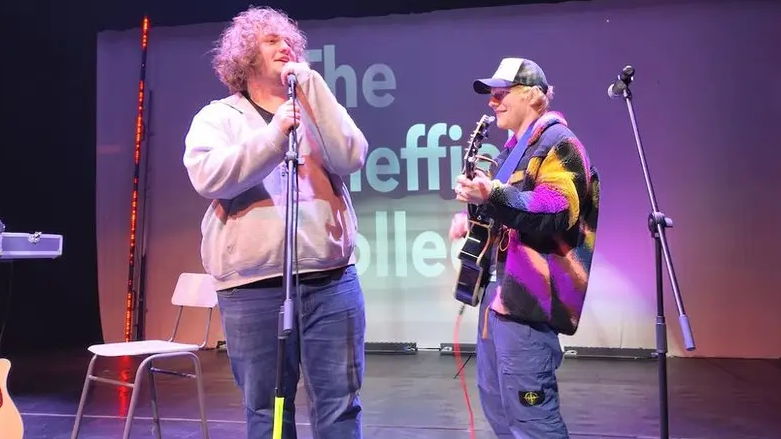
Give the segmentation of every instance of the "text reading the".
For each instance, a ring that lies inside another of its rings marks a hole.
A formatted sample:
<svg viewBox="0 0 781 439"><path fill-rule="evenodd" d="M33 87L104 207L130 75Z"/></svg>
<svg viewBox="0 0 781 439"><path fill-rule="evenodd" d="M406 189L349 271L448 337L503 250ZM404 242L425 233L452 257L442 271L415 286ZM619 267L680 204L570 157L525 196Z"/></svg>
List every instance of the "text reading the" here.
<svg viewBox="0 0 781 439"><path fill-rule="evenodd" d="M347 64L336 65L335 45L326 45L321 49L307 49L306 54L307 60L316 68L315 64L322 62L322 75L331 91L338 99L341 94L337 92L337 80L342 79L344 83L344 107L349 108L354 108L358 106L358 99L357 94L358 88L356 71L353 67ZM361 89L364 100L371 106L378 108L387 107L392 104L395 98L389 91L396 90L396 80L394 72L387 64L377 63L368 66L361 79Z"/></svg>

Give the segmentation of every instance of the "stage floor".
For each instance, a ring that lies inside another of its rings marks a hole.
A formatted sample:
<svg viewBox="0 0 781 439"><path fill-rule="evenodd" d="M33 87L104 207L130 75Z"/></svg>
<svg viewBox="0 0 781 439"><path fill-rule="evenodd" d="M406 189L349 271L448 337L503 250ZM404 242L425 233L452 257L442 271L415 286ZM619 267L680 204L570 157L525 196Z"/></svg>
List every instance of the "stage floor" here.
<svg viewBox="0 0 781 439"><path fill-rule="evenodd" d="M781 362L766 360L737 360L671 359L669 363L670 389L670 431L673 438L720 439L781 438ZM367 439L444 438L469 439L467 411L459 380L454 378L454 357L423 351L415 355L367 355L367 373L362 396L364 404L364 435ZM646 360L603 360L566 358L559 373L563 414L574 439L615 438L658 438L657 363ZM25 439L69 439L89 357L83 352L9 358L13 361L9 385L12 397L22 413L26 430ZM210 434L213 439L246 437L243 411L239 394L233 383L225 353L214 351L199 352L205 376ZM164 439L201 438L194 380L159 375L156 380ZM129 390L98 383L88 400L80 437L86 439L121 437L126 409L130 396ZM131 438L153 438L148 388L144 385ZM479 438L494 438L483 417L474 383L475 368L472 360L465 369ZM137 363L126 359L99 361L95 370L114 378L134 372ZM307 421L305 394L302 389L298 403L298 438L312 438ZM171 366L187 364L168 360Z"/></svg>

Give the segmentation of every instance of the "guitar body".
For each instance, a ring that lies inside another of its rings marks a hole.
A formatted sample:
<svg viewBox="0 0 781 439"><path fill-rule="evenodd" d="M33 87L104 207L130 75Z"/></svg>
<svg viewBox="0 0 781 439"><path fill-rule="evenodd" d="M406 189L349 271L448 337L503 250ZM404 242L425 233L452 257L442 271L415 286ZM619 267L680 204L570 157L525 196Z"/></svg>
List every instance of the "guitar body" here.
<svg viewBox="0 0 781 439"><path fill-rule="evenodd" d="M0 357L0 432L2 432L2 439L22 439L24 431L22 419L19 411L11 399L7 389L8 376L11 368L11 364L9 360Z"/></svg>
<svg viewBox="0 0 781 439"><path fill-rule="evenodd" d="M455 299L466 305L476 306L480 303L486 287L490 280L490 268L491 260L490 247L492 239L492 220L485 221L480 214L471 215L469 229L465 243L458 256L461 262L454 294ZM478 153L484 139L488 137L488 130L496 117L483 115L471 135L465 152L463 174L470 179L474 178Z"/></svg>
<svg viewBox="0 0 781 439"><path fill-rule="evenodd" d="M490 280L490 272L491 256L490 252L491 234L491 224L482 222L478 220L470 220L470 229L465 242L458 256L461 262L461 267L458 273L457 282L454 295L457 301L474 307L478 305Z"/></svg>

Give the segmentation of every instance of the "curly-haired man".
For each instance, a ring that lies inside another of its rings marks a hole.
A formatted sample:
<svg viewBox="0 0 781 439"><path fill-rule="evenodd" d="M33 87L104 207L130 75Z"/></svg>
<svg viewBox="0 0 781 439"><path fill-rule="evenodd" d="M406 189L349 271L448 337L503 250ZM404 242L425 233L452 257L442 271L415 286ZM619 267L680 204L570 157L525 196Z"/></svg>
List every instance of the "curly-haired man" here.
<svg viewBox="0 0 781 439"><path fill-rule="evenodd" d="M358 396L364 373L365 308L362 290L356 273L354 251L358 222L344 177L363 167L368 147L365 137L319 75L304 62L305 36L285 13L273 9L253 7L237 15L218 41L212 66L231 95L208 103L195 115L185 139L184 165L196 192L211 201L202 220L201 256L205 271L215 279L230 364L246 408L249 439L271 438L278 345L278 315L285 296L283 280L287 170L284 159L291 130L295 125L300 155L298 187L297 257L294 261L296 318L285 349L283 388L285 396L283 434L286 439L296 438L294 397L302 374L309 400L314 437L322 439L352 439L361 437L361 403ZM287 95L287 76L292 73L297 78L297 98L294 103Z"/></svg>

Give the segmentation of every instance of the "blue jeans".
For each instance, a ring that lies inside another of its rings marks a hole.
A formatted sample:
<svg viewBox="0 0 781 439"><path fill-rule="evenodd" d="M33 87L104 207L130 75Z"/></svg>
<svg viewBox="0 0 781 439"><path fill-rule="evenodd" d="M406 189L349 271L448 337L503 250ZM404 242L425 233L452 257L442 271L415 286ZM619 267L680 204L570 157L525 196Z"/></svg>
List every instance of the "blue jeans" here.
<svg viewBox="0 0 781 439"><path fill-rule="evenodd" d="M310 419L315 439L358 439L362 437L360 392L364 374L364 351L365 317L364 299L355 267L350 266L339 270L329 278L300 283L300 310L296 299L297 316L287 342L283 381L284 405L283 439L296 439L295 398L299 377L302 372L310 403ZM249 439L270 439L272 434L274 398L277 364L279 310L285 298L284 288L277 285L253 285L249 288L244 287L218 292L218 299L222 317L228 356L234 378L243 395Z"/></svg>
<svg viewBox="0 0 781 439"><path fill-rule="evenodd" d="M569 439L568 431L559 410L559 397L557 380L555 374L562 361L562 353L557 333L546 325L530 325L510 320L487 308L495 295L496 283L490 283L481 302L476 352L477 360L477 383L484 413L498 438L529 439Z"/></svg>

